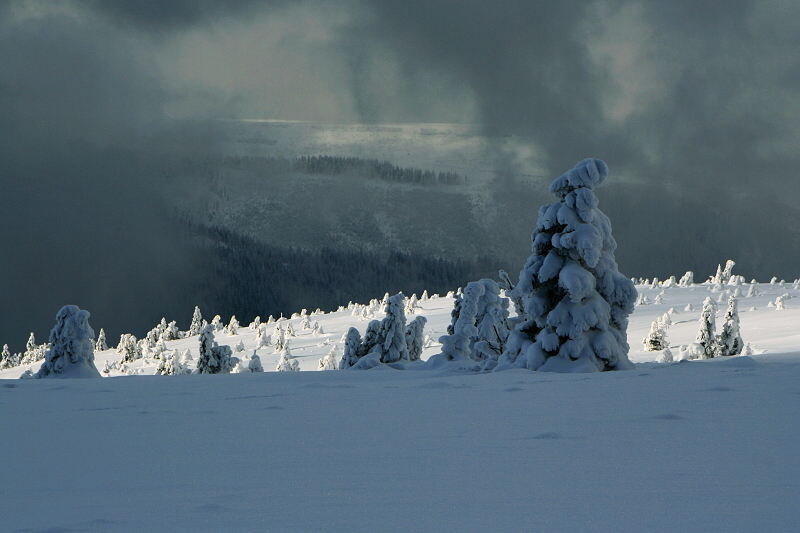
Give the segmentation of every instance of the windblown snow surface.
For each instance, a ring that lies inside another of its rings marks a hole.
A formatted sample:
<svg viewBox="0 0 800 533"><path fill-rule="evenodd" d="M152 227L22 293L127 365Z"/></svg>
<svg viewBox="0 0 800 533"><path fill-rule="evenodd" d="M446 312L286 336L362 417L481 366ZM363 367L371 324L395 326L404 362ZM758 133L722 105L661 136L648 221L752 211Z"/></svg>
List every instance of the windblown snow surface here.
<svg viewBox="0 0 800 533"><path fill-rule="evenodd" d="M140 360L128 366L137 376L79 380L17 380L26 366L1 372L0 379L0 532L266 532L351 531L734 532L800 532L800 302L792 285L758 284L759 296L740 299L741 332L755 355L655 364L656 352L643 352L642 342L655 318L675 308L667 338L677 358L680 346L694 342L703 299L720 296L707 284L683 288L636 288L653 302L663 289L663 303L637 306L627 334L636 371L565 375L520 370L481 374L422 370L316 371L318 360L329 351L351 324L363 332L367 322L346 311L314 316L326 333L317 337L290 320L298 335L289 344L303 372L273 372L279 356L269 347L258 350L266 372L219 375L153 376L157 362ZM435 339L446 331L453 299L442 297L421 302L416 314L428 317L426 331ZM216 335L219 344L245 343L244 362L255 346L256 332L244 326L237 336ZM169 349L190 349L196 359L198 337L169 342ZM121 358L114 349L96 354L97 368ZM790 293L782 311L767 305L783 293ZM719 331L726 305L720 302L716 325ZM435 344L424 351L423 360L439 350Z"/></svg>

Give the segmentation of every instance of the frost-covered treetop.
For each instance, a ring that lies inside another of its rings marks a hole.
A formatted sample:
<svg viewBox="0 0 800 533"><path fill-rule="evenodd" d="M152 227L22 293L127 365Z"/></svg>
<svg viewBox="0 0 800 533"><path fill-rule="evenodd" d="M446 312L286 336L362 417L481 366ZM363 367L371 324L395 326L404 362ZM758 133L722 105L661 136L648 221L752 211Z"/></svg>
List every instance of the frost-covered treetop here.
<svg viewBox="0 0 800 533"><path fill-rule="evenodd" d="M587 158L578 163L574 167L552 182L549 189L552 193L563 199L568 193L580 188L586 188L591 190L602 185L608 174L608 167L601 159Z"/></svg>

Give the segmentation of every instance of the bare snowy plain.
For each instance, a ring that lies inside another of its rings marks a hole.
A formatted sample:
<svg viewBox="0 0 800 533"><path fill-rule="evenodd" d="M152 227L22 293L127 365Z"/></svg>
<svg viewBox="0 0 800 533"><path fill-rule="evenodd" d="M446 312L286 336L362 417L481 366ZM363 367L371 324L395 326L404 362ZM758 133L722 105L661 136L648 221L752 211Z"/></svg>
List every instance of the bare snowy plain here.
<svg viewBox="0 0 800 533"><path fill-rule="evenodd" d="M668 288L637 285L652 303L636 307L627 333L636 370L593 374L557 374L516 370L483 374L424 370L317 371L319 361L336 345L341 356L341 336L351 325L363 332L368 321L347 311L310 315L324 333L302 330L300 317L284 321L296 330L289 343L302 372L274 372L278 357L270 346L257 350L266 372L219 375L154 376L157 360L143 359L127 365L127 377L114 368L104 380L18 380L24 366L0 372L0 423L2 427L0 474L0 532L426 531L679 532L791 532L800 530L800 303L798 285L757 283L758 295L739 299L742 337L751 344L753 355L660 364L641 346L653 320L674 308L667 337L676 360L682 346L695 341L703 299L726 297L709 284ZM434 339L445 332L454 299L441 297L422 301L414 314L428 317L426 331ZM246 364L256 345L256 332L243 324L237 335L217 334L219 344L245 344L238 356ZM169 349L197 351L198 336L166 343ZM113 348L96 354L98 370L122 358ZM785 310L768 305L786 293ZM436 342L425 349L423 360L439 351ZM726 306L719 303L718 324Z"/></svg>

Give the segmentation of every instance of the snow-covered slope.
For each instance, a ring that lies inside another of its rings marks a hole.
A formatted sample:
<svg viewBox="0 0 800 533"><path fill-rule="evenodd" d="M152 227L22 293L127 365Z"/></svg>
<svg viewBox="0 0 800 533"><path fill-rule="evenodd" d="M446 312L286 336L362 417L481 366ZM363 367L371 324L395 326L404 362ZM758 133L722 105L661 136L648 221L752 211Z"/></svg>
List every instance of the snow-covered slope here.
<svg viewBox="0 0 800 533"><path fill-rule="evenodd" d="M675 307L667 338L672 348L695 341L702 300L720 295L708 285L668 289L637 287L652 302L662 290L663 303L637 306L627 332L637 370L574 376L520 370L483 374L391 370L263 373L163 377L142 375L96 380L8 380L0 382L0 455L0 489L4 504L0 514L0 531L137 531L581 531L620 532L665 531L785 532L800 530L800 456L796 451L800 435L800 292L789 285L758 284L758 297L740 299L742 337L755 347L755 355L666 364L654 363L656 353L640 349L653 319ZM300 319L288 320L298 332L290 344L303 370L315 370L319 360L352 324L362 331L366 324L348 311L314 316L326 333L317 337L299 328ZM443 297L422 302L417 312L429 318L427 330L435 339L447 326L452 299ZM244 326L236 337L216 336L220 344L244 343L251 354L256 333ZM266 370L273 370L278 356L266 347L258 350ZM195 337L168 343L170 348L197 350ZM97 353L97 367L120 356L112 350ZM783 311L767 306L783 293L790 293ZM139 361L129 366L151 374L156 364ZM22 368L0 374L3 378L17 377ZM422 358L437 351L432 345Z"/></svg>

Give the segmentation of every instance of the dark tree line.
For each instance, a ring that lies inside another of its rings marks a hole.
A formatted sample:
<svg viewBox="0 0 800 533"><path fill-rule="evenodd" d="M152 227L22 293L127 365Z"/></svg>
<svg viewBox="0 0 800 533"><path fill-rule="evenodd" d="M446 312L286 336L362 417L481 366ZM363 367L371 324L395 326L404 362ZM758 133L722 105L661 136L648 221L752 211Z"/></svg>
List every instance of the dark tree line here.
<svg viewBox="0 0 800 533"><path fill-rule="evenodd" d="M498 269L507 267L490 258L464 259L440 258L396 251L384 253L326 248L315 250L272 246L218 227L195 227L195 238L202 261L196 264L191 292L195 300L186 303L187 316L197 303L204 312L226 316L234 314L249 319L257 315L289 316L303 308L333 311L350 301L365 302L388 293L420 294L424 291L443 294L476 279L496 277Z"/></svg>
<svg viewBox="0 0 800 533"><path fill-rule="evenodd" d="M364 159L356 157L316 156L303 156L292 160L292 170L308 174L314 174L337 175L346 174L368 179L378 179L386 181L430 185L440 184L445 185L459 185L464 183L465 179L457 173L447 172L437 172L410 167L402 167L395 165L388 161L381 161L377 159Z"/></svg>
<svg viewBox="0 0 800 533"><path fill-rule="evenodd" d="M403 183L411 183L423 185L461 185L467 182L467 178L453 172L437 172L411 167L402 167L385 160L319 155L321 156L303 156L290 159L279 157L247 156L223 156L220 161L227 167L272 176L295 172L315 175L340 176L344 175L364 179ZM178 162L178 168L173 168L174 162L162 172L168 180L175 173L205 178L212 181L220 179L220 166L211 159L195 161L185 158Z"/></svg>

